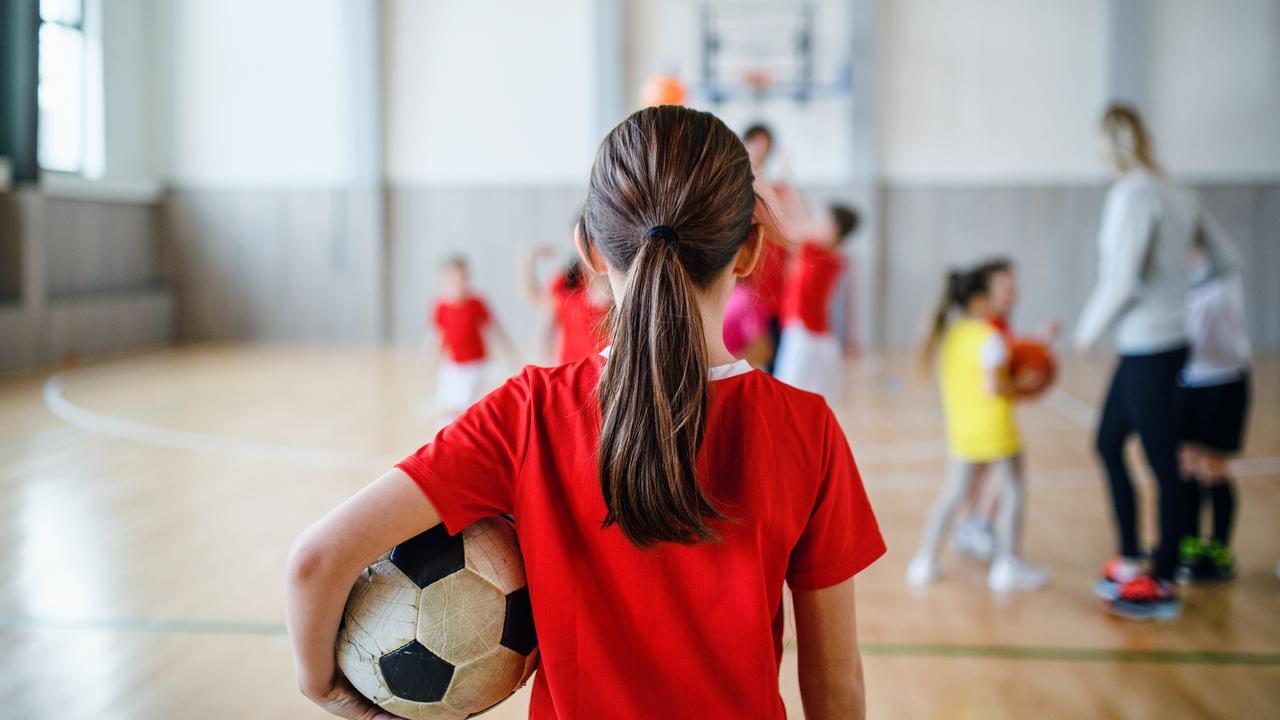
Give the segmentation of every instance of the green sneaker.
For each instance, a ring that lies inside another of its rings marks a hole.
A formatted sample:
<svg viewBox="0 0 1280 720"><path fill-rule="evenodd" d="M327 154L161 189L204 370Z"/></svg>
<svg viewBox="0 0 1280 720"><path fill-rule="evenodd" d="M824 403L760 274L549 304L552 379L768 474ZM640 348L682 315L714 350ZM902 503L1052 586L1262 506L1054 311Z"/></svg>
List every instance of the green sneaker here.
<svg viewBox="0 0 1280 720"><path fill-rule="evenodd" d="M1179 561L1182 566L1191 567L1204 555L1205 542L1198 537L1188 536L1184 536L1180 542L1179 547Z"/></svg>
<svg viewBox="0 0 1280 720"><path fill-rule="evenodd" d="M1202 543L1201 550L1201 559L1196 563L1194 576L1196 580L1206 582L1219 582L1233 579L1235 572L1234 559L1232 554L1227 546L1215 540L1210 540Z"/></svg>

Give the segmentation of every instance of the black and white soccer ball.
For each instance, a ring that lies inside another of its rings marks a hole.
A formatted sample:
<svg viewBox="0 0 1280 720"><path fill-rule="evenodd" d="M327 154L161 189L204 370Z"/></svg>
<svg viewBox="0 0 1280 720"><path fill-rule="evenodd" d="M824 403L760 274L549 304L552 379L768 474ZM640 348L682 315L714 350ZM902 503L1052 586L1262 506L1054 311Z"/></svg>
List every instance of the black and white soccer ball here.
<svg viewBox="0 0 1280 720"><path fill-rule="evenodd" d="M410 720L456 720L490 708L520 688L534 672L539 657L526 578L512 521L501 517L479 521L453 537L440 525L403 543L373 563L361 574L349 596L336 646L337 664L356 689L381 708Z"/></svg>

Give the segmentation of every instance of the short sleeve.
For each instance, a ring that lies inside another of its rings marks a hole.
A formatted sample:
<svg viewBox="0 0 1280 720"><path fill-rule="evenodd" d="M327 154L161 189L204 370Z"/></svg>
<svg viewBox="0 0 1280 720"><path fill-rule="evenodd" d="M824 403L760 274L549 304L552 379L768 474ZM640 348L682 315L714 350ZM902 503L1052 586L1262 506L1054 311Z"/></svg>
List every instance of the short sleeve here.
<svg viewBox="0 0 1280 720"><path fill-rule="evenodd" d="M807 523L790 555L787 574L787 583L793 591L817 590L838 584L857 574L885 553L885 544L845 436L829 409L824 425L822 473L814 505Z"/></svg>
<svg viewBox="0 0 1280 720"><path fill-rule="evenodd" d="M1007 343L1001 334L993 329L992 333L983 343L980 348L980 363L983 368L989 370L1004 367L1010 361L1010 353Z"/></svg>
<svg viewBox="0 0 1280 720"><path fill-rule="evenodd" d="M433 440L397 464L427 496L449 532L455 534L480 519L514 512L515 483L522 466L529 435L531 403L528 371L514 377L475 404L437 434Z"/></svg>
<svg viewBox="0 0 1280 720"><path fill-rule="evenodd" d="M444 314L445 308L443 303L437 302L434 306L432 312L432 319L433 325L437 328L443 328L444 322Z"/></svg>

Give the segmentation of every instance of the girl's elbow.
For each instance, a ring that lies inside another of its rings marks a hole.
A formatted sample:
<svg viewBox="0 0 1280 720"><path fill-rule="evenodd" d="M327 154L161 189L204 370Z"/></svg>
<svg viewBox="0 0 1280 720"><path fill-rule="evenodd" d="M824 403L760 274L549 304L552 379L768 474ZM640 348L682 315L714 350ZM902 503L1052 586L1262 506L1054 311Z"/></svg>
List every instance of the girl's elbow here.
<svg viewBox="0 0 1280 720"><path fill-rule="evenodd" d="M304 586L316 583L329 576L332 571L332 555L327 551L323 544L310 530L302 534L294 543L290 551L286 567L286 577L290 586Z"/></svg>

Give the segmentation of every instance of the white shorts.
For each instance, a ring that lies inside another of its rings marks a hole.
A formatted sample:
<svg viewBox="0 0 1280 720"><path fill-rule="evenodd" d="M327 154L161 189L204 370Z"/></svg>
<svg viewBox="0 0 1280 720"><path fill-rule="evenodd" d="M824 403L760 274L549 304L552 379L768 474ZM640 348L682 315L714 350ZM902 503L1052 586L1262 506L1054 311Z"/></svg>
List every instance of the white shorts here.
<svg viewBox="0 0 1280 720"><path fill-rule="evenodd" d="M839 401L843 360L839 340L831 333L818 334L811 331L801 322L792 322L782 330L775 366L774 377L797 388L821 394L832 407Z"/></svg>
<svg viewBox="0 0 1280 720"><path fill-rule="evenodd" d="M463 363L456 363L441 358L437 374L436 402L439 409L444 412L454 414L460 413L468 408L481 397L487 364L486 360L479 360Z"/></svg>

